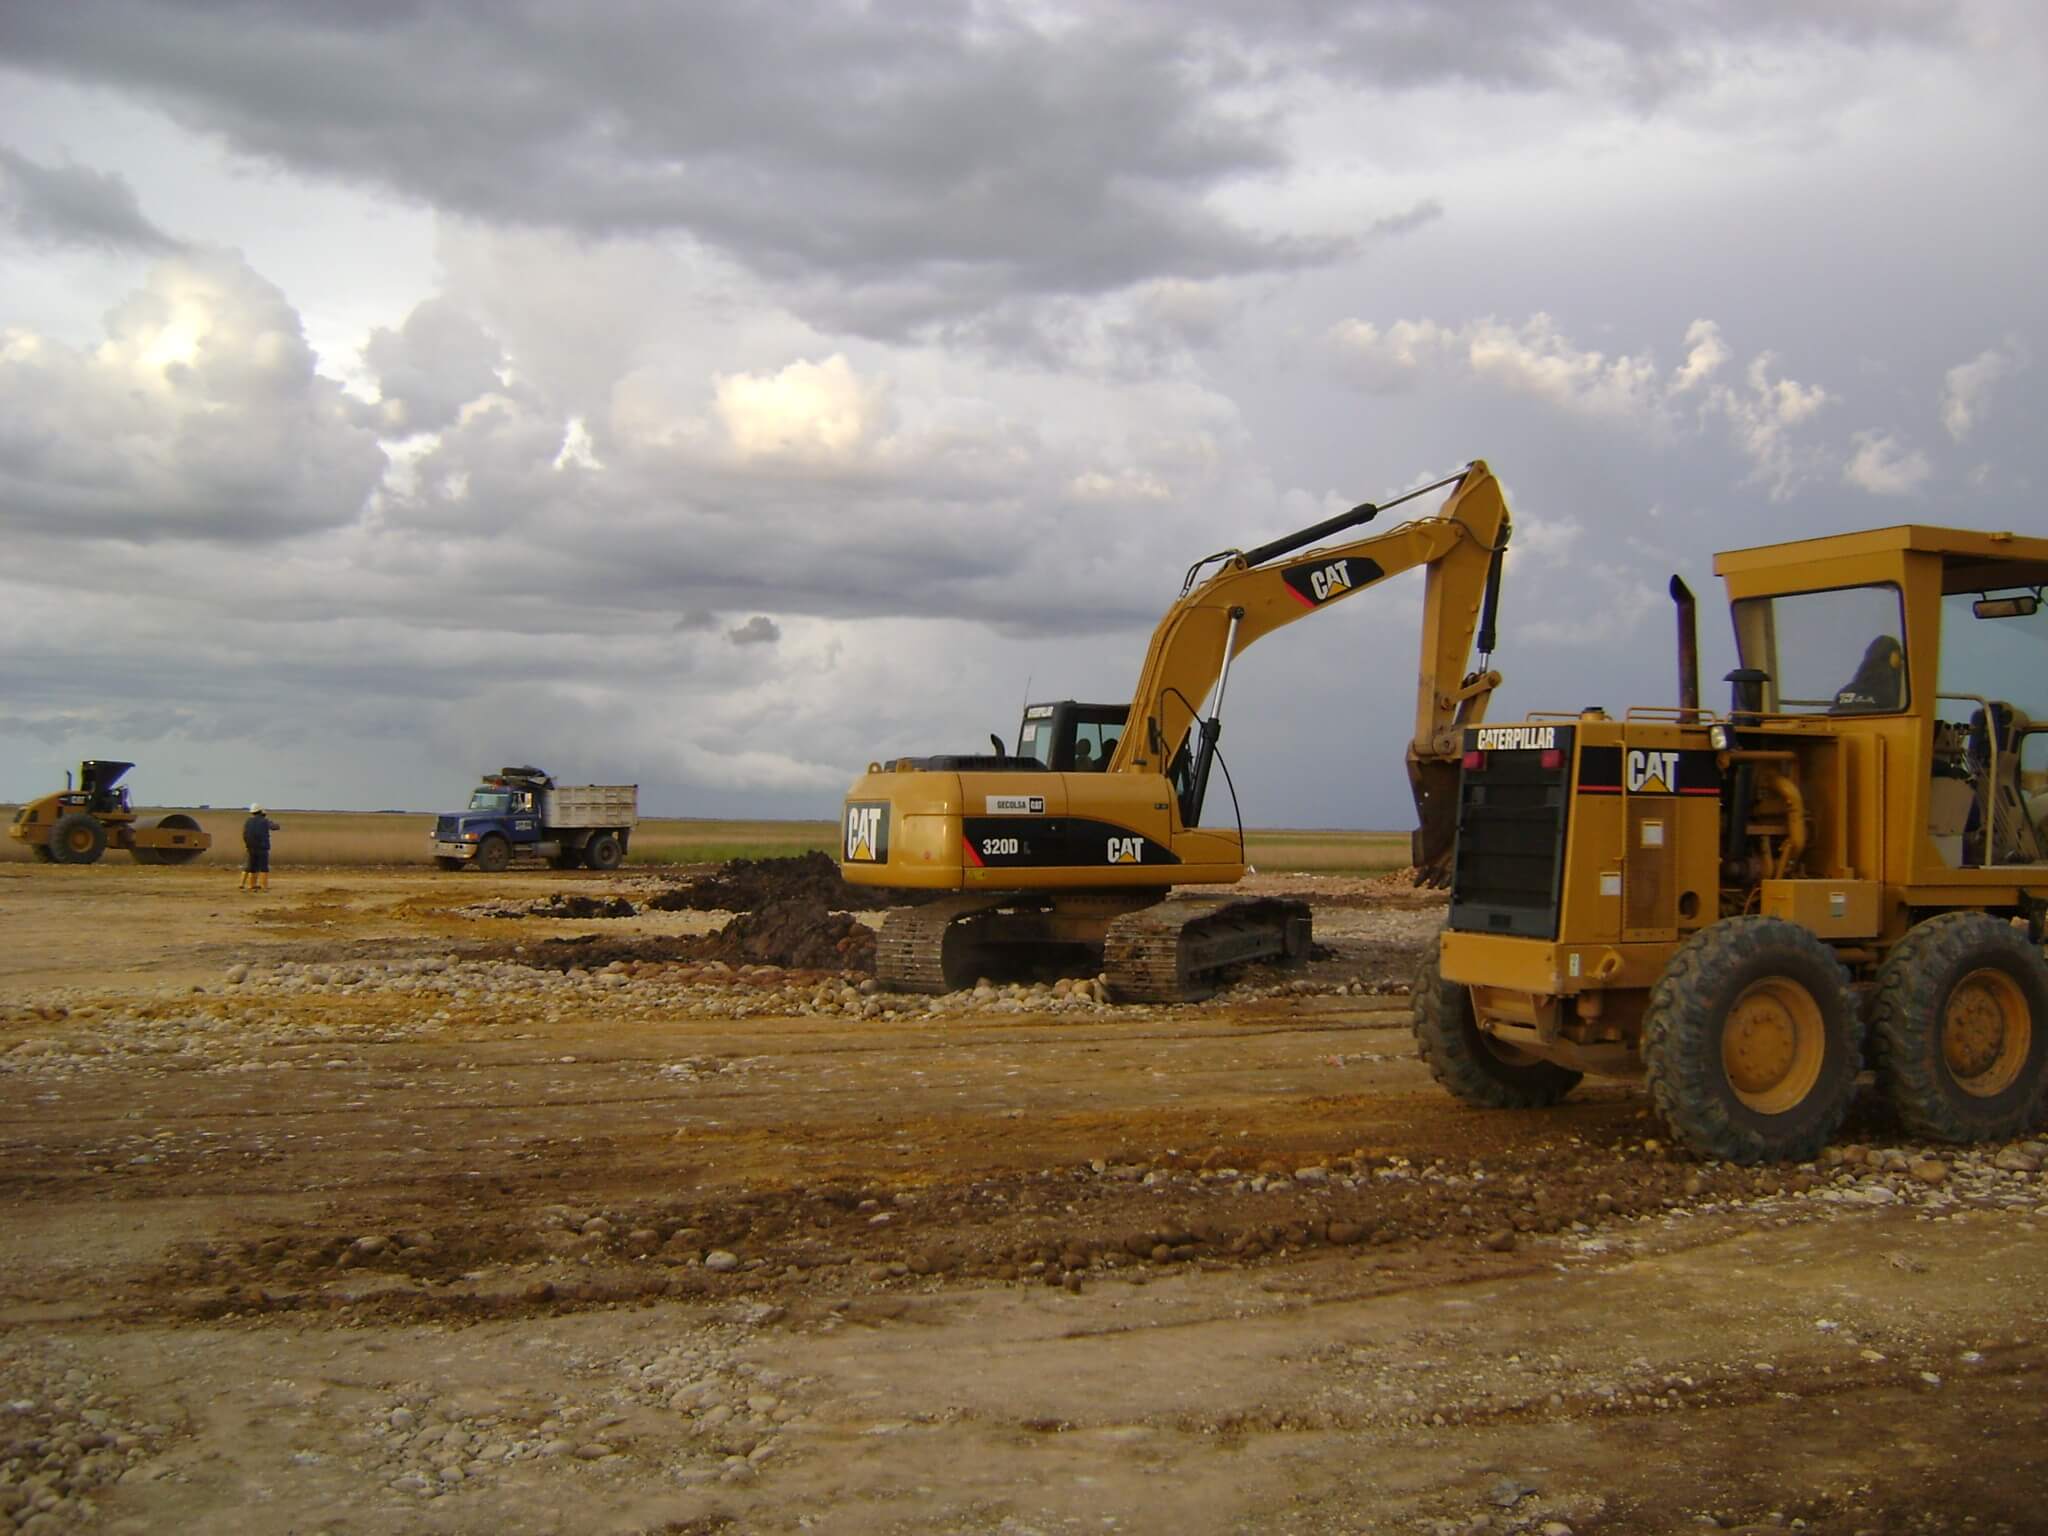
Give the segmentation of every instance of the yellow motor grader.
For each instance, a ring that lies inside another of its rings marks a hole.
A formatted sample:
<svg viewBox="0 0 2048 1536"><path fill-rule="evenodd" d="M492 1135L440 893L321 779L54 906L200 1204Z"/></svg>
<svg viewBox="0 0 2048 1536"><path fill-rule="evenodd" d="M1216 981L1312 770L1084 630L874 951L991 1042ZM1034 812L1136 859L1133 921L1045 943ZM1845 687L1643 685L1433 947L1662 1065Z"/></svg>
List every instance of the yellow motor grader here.
<svg viewBox="0 0 2048 1536"><path fill-rule="evenodd" d="M11 838L27 845L38 861L87 866L98 861L109 846L127 850L138 864L183 864L199 858L210 845L211 837L191 815L174 811L145 827L129 804L128 790L119 783L133 763L88 759L80 764L77 786L33 800L18 810L9 829Z"/></svg>
<svg viewBox="0 0 2048 1536"><path fill-rule="evenodd" d="M1423 1057L1454 1096L1480 1107L1534 1107L1557 1101L1587 1073L1645 1076L1656 1112L1695 1153L1744 1163L1812 1158L1845 1119L1865 1059L1910 1134L1955 1142L2021 1135L2039 1121L2048 1095L2048 611L2048 539L1910 525L1721 553L1714 566L1727 585L1739 662L1725 715L1700 708L1691 596L1678 578L1679 704L1551 714L1464 730L1449 924L1415 987L1413 1024Z"/></svg>

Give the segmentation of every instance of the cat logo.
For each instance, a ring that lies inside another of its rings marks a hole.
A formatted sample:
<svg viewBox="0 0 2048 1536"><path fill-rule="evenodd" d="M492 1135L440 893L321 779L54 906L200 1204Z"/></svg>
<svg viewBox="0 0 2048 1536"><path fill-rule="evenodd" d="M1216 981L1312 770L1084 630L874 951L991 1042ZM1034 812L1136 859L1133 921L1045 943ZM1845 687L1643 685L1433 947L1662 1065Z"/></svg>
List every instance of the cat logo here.
<svg viewBox="0 0 2048 1536"><path fill-rule="evenodd" d="M1626 787L1631 794L1670 794L1676 791L1678 760L1679 754L1675 751L1649 751L1631 748L1626 757Z"/></svg>
<svg viewBox="0 0 2048 1536"><path fill-rule="evenodd" d="M1284 584L1304 607L1314 608L1346 595L1381 578L1386 572L1375 562L1360 555L1287 567L1281 573Z"/></svg>
<svg viewBox="0 0 2048 1536"><path fill-rule="evenodd" d="M858 803L848 803L845 819L843 859L848 862L885 862L887 857L887 804L878 802Z"/></svg>
<svg viewBox="0 0 2048 1536"><path fill-rule="evenodd" d="M1348 560L1340 560L1309 574L1310 587L1317 601L1322 602L1351 589L1353 585Z"/></svg>
<svg viewBox="0 0 2048 1536"><path fill-rule="evenodd" d="M1107 840L1107 862L1111 864L1134 864L1142 862L1144 839L1140 837L1112 837Z"/></svg>

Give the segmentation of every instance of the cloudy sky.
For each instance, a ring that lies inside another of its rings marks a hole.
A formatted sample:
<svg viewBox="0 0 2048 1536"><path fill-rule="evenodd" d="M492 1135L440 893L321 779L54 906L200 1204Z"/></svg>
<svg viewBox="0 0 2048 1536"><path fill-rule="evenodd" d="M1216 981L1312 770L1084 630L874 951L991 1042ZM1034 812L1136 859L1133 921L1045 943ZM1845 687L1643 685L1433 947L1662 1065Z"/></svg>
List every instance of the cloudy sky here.
<svg viewBox="0 0 2048 1536"><path fill-rule="evenodd" d="M1907 520L2047 532L2048 11L2033 0L1465 0L822 4L201 0L0 1L0 799L43 793L81 756L130 757L146 800L425 810L458 800L479 768L529 760L576 779L639 782L653 814L827 815L867 759L1010 737L1026 696L1122 699L1187 563L1488 458L1516 508L1494 712L1671 700L1670 572L1701 591L1711 680L1729 665L1713 550ZM1265 640L1233 672L1224 751L1253 824L1400 827L1420 587L1413 577Z"/></svg>

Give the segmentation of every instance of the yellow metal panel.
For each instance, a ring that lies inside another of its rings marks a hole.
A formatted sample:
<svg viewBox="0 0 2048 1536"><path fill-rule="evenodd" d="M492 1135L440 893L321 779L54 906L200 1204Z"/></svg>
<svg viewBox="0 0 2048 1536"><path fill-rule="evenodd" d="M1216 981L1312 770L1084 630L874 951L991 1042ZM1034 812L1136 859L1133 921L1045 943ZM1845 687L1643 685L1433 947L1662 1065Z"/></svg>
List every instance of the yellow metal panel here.
<svg viewBox="0 0 2048 1536"><path fill-rule="evenodd" d="M1802 880L1766 880L1762 883L1761 910L1764 915L1786 919L1806 927L1825 940L1847 940L1877 937L1882 927L1882 885L1875 880Z"/></svg>
<svg viewBox="0 0 2048 1536"><path fill-rule="evenodd" d="M1675 796L1631 797L1626 802L1627 851L1623 877L1623 938L1631 941L1675 938L1675 895L1670 885L1678 835L1677 812L1679 803Z"/></svg>
<svg viewBox="0 0 2048 1536"><path fill-rule="evenodd" d="M1444 979L1468 986L1481 985L1545 995L1572 995L1591 990L1643 989L1655 984L1676 945L1668 943L1612 944L1577 944L1499 935L1445 931L1440 939L1440 968Z"/></svg>

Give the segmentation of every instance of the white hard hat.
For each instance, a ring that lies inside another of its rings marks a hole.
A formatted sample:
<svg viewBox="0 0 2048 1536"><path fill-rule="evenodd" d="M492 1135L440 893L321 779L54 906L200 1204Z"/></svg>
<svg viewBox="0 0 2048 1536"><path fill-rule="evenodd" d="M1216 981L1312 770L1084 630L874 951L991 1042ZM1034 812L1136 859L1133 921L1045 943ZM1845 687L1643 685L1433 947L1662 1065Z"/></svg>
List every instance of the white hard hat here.
<svg viewBox="0 0 2048 1536"><path fill-rule="evenodd" d="M264 809L260 803L252 803L249 808L251 814L262 814Z"/></svg>

